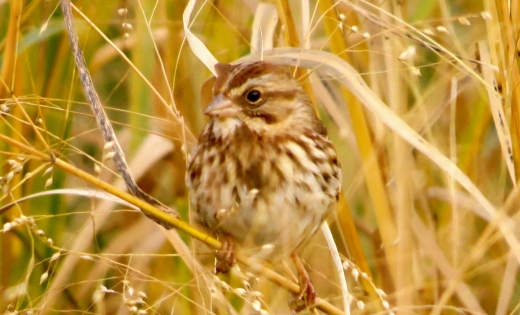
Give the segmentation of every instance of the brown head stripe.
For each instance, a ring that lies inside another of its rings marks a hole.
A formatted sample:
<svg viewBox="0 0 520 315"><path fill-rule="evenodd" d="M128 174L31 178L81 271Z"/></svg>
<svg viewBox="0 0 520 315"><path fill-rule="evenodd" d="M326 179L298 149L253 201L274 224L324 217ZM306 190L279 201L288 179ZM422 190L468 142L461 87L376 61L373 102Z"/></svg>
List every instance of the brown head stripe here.
<svg viewBox="0 0 520 315"><path fill-rule="evenodd" d="M241 86L250 79L259 77L265 74L271 74L275 73L290 77L289 73L287 72L285 68L269 63L261 61L257 61L252 63L245 63L236 65L218 64L215 67L217 74L217 79L214 86L214 92L215 94Z"/></svg>

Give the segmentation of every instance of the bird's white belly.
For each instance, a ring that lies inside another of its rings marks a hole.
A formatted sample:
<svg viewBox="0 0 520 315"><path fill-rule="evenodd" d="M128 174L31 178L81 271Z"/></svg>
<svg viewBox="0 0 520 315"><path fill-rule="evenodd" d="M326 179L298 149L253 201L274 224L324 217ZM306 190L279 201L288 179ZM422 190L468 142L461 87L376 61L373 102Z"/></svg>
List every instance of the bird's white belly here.
<svg viewBox="0 0 520 315"><path fill-rule="evenodd" d="M315 232L328 213L331 201L323 194L316 179L308 175L303 185L280 185L275 191L264 194L259 190L255 189L249 190L245 187L236 188L241 201L238 205L233 202L232 188L223 188L220 193L219 203L222 205L213 216L210 212L207 223L214 228L222 231L230 235L240 244L240 248L248 254L270 259L288 255Z"/></svg>

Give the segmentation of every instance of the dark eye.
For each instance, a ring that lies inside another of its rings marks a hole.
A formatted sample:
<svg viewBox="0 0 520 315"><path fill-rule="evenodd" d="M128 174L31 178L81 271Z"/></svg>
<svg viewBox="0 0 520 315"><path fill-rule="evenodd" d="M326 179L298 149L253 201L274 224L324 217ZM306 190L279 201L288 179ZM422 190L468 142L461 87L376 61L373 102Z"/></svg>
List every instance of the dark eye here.
<svg viewBox="0 0 520 315"><path fill-rule="evenodd" d="M258 103L261 99L262 97L262 93L258 90L253 89L253 90L248 91L246 95L246 98L249 103L254 104Z"/></svg>

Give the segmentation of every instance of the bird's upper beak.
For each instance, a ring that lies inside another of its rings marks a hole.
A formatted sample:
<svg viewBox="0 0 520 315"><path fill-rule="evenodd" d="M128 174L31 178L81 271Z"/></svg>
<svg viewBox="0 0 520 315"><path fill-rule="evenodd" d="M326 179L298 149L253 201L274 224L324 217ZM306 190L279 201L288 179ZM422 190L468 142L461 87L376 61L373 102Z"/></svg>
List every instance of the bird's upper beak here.
<svg viewBox="0 0 520 315"><path fill-rule="evenodd" d="M226 117L235 116L241 109L237 106L232 103L233 102L221 94L218 94L212 101L203 113L210 116L222 117Z"/></svg>

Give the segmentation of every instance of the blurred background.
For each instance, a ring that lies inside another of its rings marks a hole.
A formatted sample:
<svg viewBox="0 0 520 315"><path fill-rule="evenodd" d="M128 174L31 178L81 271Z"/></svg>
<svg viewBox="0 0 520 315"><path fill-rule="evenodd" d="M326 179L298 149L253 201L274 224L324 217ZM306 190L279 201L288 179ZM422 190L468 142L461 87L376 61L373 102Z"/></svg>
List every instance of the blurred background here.
<svg viewBox="0 0 520 315"><path fill-rule="evenodd" d="M211 71L198 59L209 51L219 62L232 62L251 53L278 47L294 47L331 53L349 62L370 88L392 112L387 121L407 128L389 128L371 106L365 106L335 78L325 77L312 70L298 73L300 81L310 90L339 154L343 172L343 195L337 213L328 219L348 285L348 293L341 286L328 247L320 232L302 252L321 299L350 314L513 314L520 313L518 203L516 184L520 175L518 89L519 3L502 0L350 1L258 1L252 0L190 1L194 9L182 19L189 1L80 1L73 1L76 31L94 84L141 189L178 211L183 221L192 222L184 180L187 156L206 120L202 113L209 99ZM78 177L74 170L84 170L116 190L125 190L82 91L58 1L0 0L0 181L0 207L19 201L0 215L0 311L9 314L289 314L290 293L241 266L228 276L213 276L213 250L182 232L166 231L143 214L97 190L93 182ZM208 48L192 50L186 41L187 28ZM43 157L51 154L73 166L69 169L58 168ZM420 137L430 150L422 150L402 138ZM290 279L291 275L280 265L269 266Z"/></svg>

